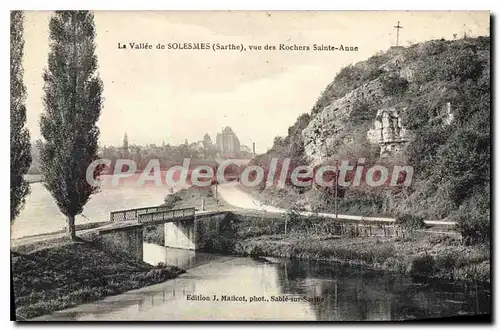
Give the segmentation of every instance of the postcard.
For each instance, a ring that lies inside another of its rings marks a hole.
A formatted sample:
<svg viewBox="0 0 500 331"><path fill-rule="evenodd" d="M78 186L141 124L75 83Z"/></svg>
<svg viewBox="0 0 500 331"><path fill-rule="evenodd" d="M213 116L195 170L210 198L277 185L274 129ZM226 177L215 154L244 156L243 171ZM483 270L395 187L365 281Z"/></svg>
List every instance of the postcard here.
<svg viewBox="0 0 500 331"><path fill-rule="evenodd" d="M12 318L17 321L322 321L352 322L441 320L446 321L491 321L491 157L490 12L482 11L81 11L12 11L10 15L10 169Z"/></svg>

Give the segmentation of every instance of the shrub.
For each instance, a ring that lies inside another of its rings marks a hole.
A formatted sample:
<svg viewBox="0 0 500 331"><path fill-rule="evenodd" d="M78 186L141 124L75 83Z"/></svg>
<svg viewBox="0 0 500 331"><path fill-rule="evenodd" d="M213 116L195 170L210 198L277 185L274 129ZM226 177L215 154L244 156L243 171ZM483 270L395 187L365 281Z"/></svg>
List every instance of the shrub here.
<svg viewBox="0 0 500 331"><path fill-rule="evenodd" d="M433 256L430 255L426 253L426 254L416 257L411 262L409 266L409 270L410 275L414 275L425 276L431 275L434 270L435 265L435 261L433 257Z"/></svg>
<svg viewBox="0 0 500 331"><path fill-rule="evenodd" d="M168 209L174 209L176 206L177 202L181 201L182 200L178 195L174 194L169 194L171 195L167 195L164 200L164 205L167 206Z"/></svg>
<svg viewBox="0 0 500 331"><path fill-rule="evenodd" d="M490 200L488 190L481 195L475 195L459 207L458 211L452 217L453 220L457 222L456 230L460 232L464 242L467 245L483 243L488 243L490 240L491 231L490 218Z"/></svg>
<svg viewBox="0 0 500 331"><path fill-rule="evenodd" d="M164 224L160 224L158 225L150 225L144 226L143 231L143 241L147 243L151 243L163 246L165 245Z"/></svg>
<svg viewBox="0 0 500 331"><path fill-rule="evenodd" d="M409 85L408 81L404 78L403 78L398 75L383 75L382 77L381 75L381 80L383 88L382 89L384 93L388 95L397 96L402 94L405 92Z"/></svg>
<svg viewBox="0 0 500 331"><path fill-rule="evenodd" d="M156 266L156 269L164 269L168 266L163 262L158 262Z"/></svg>
<svg viewBox="0 0 500 331"><path fill-rule="evenodd" d="M435 259L435 264L437 269L441 269L448 270L452 269L456 266L458 259L459 261L458 254L454 252L445 252L437 255Z"/></svg>
<svg viewBox="0 0 500 331"><path fill-rule="evenodd" d="M395 223L402 226L403 228L411 230L424 228L425 227L425 223L422 217L416 216L417 215L403 214L405 215L398 216Z"/></svg>
<svg viewBox="0 0 500 331"><path fill-rule="evenodd" d="M479 192L477 191L459 207L457 211L449 218L457 223L455 228L462 236L464 244L469 245L484 243L489 243L491 235L490 214L490 196L489 183L485 189Z"/></svg>
<svg viewBox="0 0 500 331"><path fill-rule="evenodd" d="M249 255L252 257L256 258L259 257L263 255L263 250L258 246L254 246L251 250Z"/></svg>

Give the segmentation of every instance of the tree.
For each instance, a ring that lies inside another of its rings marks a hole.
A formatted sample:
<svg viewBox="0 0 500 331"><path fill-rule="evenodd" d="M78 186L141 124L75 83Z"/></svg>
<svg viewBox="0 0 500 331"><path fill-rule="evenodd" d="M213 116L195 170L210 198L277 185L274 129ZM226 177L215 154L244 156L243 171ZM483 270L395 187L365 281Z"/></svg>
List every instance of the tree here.
<svg viewBox="0 0 500 331"><path fill-rule="evenodd" d="M45 111L41 116L40 123L41 133L45 141L41 150L40 161L45 180L44 184L54 198L60 210L67 218L67 234L72 240L76 240L75 227L75 216L81 213L90 196L99 188L86 180L87 167L98 158L98 144L99 130L96 124L100 116L102 104L102 83L97 73L97 59L95 53L95 29L92 12L86 11L58 11L50 18L50 48L47 68L44 73L44 105ZM98 179L103 167L97 167L93 173L93 178Z"/></svg>
<svg viewBox="0 0 500 331"><path fill-rule="evenodd" d="M122 150L123 152L123 156L124 158L128 157L129 153L129 148L128 137L127 133L124 134Z"/></svg>
<svg viewBox="0 0 500 331"><path fill-rule="evenodd" d="M10 218L12 223L18 215L24 204L26 197L29 193L30 189L29 184L24 177L30 167L31 163L30 137L28 129L25 127L26 119L26 109L25 105L26 91L23 81L23 75L22 60L24 47L23 32L23 13L20 11L11 11L10 33L11 37L10 52L10 142L11 149L10 160L10 176L11 184L10 189L11 213Z"/></svg>

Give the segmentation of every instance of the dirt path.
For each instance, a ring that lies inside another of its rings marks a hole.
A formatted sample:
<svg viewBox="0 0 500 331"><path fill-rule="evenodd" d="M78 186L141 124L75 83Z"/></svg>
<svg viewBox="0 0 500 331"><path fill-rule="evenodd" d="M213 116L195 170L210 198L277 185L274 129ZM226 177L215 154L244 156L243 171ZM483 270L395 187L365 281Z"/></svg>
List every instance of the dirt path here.
<svg viewBox="0 0 500 331"><path fill-rule="evenodd" d="M218 192L221 198L229 204L239 208L275 213L286 213L286 210L263 204L246 192L240 188L240 184L237 182L231 182L229 183L218 185ZM370 217L354 215L350 215L338 214L338 218L350 220L369 221L377 221L394 222L395 218L375 217ZM439 220L425 220L425 223L431 225L452 225L457 224L454 222ZM300 212L301 215L307 216L316 215L324 217L335 218L336 214L326 213Z"/></svg>

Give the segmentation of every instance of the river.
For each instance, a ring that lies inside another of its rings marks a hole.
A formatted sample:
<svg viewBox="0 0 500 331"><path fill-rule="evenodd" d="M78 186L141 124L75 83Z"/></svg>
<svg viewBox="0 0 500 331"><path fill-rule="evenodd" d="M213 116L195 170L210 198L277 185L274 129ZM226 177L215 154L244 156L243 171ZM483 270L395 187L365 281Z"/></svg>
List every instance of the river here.
<svg viewBox="0 0 500 331"><path fill-rule="evenodd" d="M443 317L490 312L490 294L488 290L479 286L438 282L417 282L408 277L359 267L314 262L274 259L267 261L167 248L152 244L144 244L144 261L155 264L161 261L184 268L188 271L173 280L139 289L40 317L34 320L251 320L304 320L349 321L401 320Z"/></svg>
<svg viewBox="0 0 500 331"><path fill-rule="evenodd" d="M163 262L188 270L185 274L173 280L129 292L37 318L43 320L273 320L334 320L349 321L372 320L400 320L439 317L490 312L490 291L486 288L441 282L416 282L409 277L351 266L287 260L273 260L271 264L264 261L168 248L146 243L144 247L144 261L153 264ZM76 224L108 220L110 211L137 207L161 204L168 191L165 187L136 187L132 185L122 185L118 187L104 187L100 193L93 196L78 219ZM51 196L41 183L33 183L25 207L12 227L12 238L61 230L66 221ZM247 301L223 301L223 296L245 297ZM210 301L188 300L188 295L196 297L208 297ZM264 300L250 302L251 298Z"/></svg>
<svg viewBox="0 0 500 331"><path fill-rule="evenodd" d="M92 222L97 222L108 221L110 212L120 210L152 206L163 204L165 196L169 193L167 187L163 186L157 187L153 185L143 186L136 186L133 181L122 181L121 185L116 187L109 185L103 186L97 194L92 195L81 214L76 216L76 224L80 224ZM14 239L29 236L59 231L66 225L66 220L64 216L60 211L51 195L41 182L30 183L31 192L27 198L26 203L11 228L11 238ZM174 192L184 187L173 187Z"/></svg>

